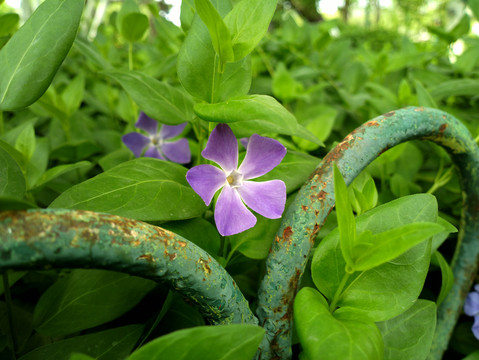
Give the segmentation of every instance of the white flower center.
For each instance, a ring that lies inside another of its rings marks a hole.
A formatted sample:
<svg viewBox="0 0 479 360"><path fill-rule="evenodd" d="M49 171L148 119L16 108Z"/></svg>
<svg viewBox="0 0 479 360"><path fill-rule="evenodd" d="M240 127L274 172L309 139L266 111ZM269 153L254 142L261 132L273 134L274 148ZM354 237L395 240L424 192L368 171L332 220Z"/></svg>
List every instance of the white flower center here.
<svg viewBox="0 0 479 360"><path fill-rule="evenodd" d="M242 185L243 179L243 175L236 170L233 170L227 177L226 179L228 184L232 187L234 188L239 187Z"/></svg>
<svg viewBox="0 0 479 360"><path fill-rule="evenodd" d="M150 136L150 140L153 146L157 147L159 150L162 147L164 142L163 139L156 134L157 135Z"/></svg>

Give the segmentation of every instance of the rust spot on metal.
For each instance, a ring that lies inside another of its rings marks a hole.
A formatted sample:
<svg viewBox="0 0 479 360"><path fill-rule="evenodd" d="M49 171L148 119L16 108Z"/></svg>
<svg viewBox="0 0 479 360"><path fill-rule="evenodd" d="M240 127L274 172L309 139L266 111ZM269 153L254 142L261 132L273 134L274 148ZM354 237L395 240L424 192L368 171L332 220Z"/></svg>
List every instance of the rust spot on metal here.
<svg viewBox="0 0 479 360"><path fill-rule="evenodd" d="M367 122L363 125L367 127L374 126L380 126L380 125L376 120L372 120Z"/></svg>
<svg viewBox="0 0 479 360"><path fill-rule="evenodd" d="M177 241L177 244L181 247L183 248L187 246L187 243L184 241Z"/></svg>
<svg viewBox="0 0 479 360"><path fill-rule="evenodd" d="M165 257L170 257L168 258L172 261L176 259L177 255L178 254L174 253L173 254L168 252L166 249L164 252Z"/></svg>
<svg viewBox="0 0 479 360"><path fill-rule="evenodd" d="M156 262L156 260L153 256L152 254L144 254L140 256L136 259L141 260L145 260L149 262L153 262L152 263Z"/></svg>
<svg viewBox="0 0 479 360"><path fill-rule="evenodd" d="M419 108L415 108L414 111L417 112L423 112L425 110L424 107L417 107Z"/></svg>
<svg viewBox="0 0 479 360"><path fill-rule="evenodd" d="M308 206L302 205L301 207L303 211L307 211L308 210Z"/></svg>
<svg viewBox="0 0 479 360"><path fill-rule="evenodd" d="M291 228L291 226L286 227L283 231L283 237L284 241L289 241L291 236L292 236L293 232Z"/></svg>
<svg viewBox="0 0 479 360"><path fill-rule="evenodd" d="M389 117L394 116L396 112L395 111L391 111L383 115L385 117Z"/></svg>
<svg viewBox="0 0 479 360"><path fill-rule="evenodd" d="M209 259L207 260L200 258L197 262L201 267L203 269L205 276L207 276L211 274L211 269L209 266L210 261L211 263L211 258L207 258Z"/></svg>
<svg viewBox="0 0 479 360"><path fill-rule="evenodd" d="M445 123L441 125L439 129L439 133L442 135L448 126L448 125L449 124Z"/></svg>

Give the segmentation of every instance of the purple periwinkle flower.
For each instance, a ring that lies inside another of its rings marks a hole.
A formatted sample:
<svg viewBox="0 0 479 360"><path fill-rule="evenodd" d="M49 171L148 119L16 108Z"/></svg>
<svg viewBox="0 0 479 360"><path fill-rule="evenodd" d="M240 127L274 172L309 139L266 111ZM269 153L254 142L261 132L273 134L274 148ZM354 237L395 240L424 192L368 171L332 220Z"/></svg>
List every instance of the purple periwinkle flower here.
<svg viewBox="0 0 479 360"><path fill-rule="evenodd" d="M474 291L469 293L466 298L464 306L464 311L466 315L474 317L474 322L472 327L472 331L475 337L479 340L479 284L474 286Z"/></svg>
<svg viewBox="0 0 479 360"><path fill-rule="evenodd" d="M144 155L146 157L151 157L165 160L169 160L178 163L189 163L191 158L191 154L187 140L185 138L174 141L167 140L180 135L187 123L172 126L163 124L158 132L158 122L142 112L135 126L140 129L146 131L149 135L144 135L137 132L128 133L121 138L123 142L133 153L136 157L140 157L144 149L147 148Z"/></svg>
<svg viewBox="0 0 479 360"><path fill-rule="evenodd" d="M219 233L224 236L237 234L250 228L256 224L256 218L246 206L263 216L271 219L280 218L284 210L286 198L286 187L284 182L280 180L273 180L261 182L248 181L268 173L281 162L286 153L286 148L276 140L254 134L249 138L246 155L242 163L238 168L238 142L229 126L225 124L218 124L211 133L206 146L202 153L203 157L218 164L220 168L207 164L195 166L188 171L186 175L187 181L208 206L218 190L222 189L215 206L214 217Z"/></svg>

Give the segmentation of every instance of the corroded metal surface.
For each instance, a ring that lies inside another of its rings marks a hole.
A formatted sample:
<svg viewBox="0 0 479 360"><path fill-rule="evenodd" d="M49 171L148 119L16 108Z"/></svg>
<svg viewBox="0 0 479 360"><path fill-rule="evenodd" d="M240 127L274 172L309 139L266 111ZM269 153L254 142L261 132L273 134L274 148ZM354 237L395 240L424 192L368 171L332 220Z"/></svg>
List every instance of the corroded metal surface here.
<svg viewBox="0 0 479 360"><path fill-rule="evenodd" d="M196 304L205 317L215 324L240 323L258 323L249 307L248 303L231 277L210 255L191 242L169 231L142 222L116 216L85 211L57 210L30 210L0 212L0 269L21 269L57 267L82 267L103 268L119 271L170 284L175 289Z"/></svg>
<svg viewBox="0 0 479 360"><path fill-rule="evenodd" d="M464 194L464 209L459 236L462 242L455 256L453 267L455 278L455 283L448 296L439 309L437 330L430 359L440 359L462 308L462 304L477 271L477 261L479 257L479 218L479 151L476 144L463 124L448 114L437 110L421 108L408 108L385 114L365 123L350 134L327 155L319 165L308 181L301 189L294 202L289 208L274 240L266 265L266 271L259 293L259 302L257 313L260 323L266 330L266 335L257 356L260 360L273 359L289 359L291 355L291 332L293 304L300 278L303 273L317 233L334 205L333 163L336 162L348 185L371 162L383 152L392 147L407 140L418 139L429 140L441 145L451 154L452 160L460 172L461 184Z"/></svg>

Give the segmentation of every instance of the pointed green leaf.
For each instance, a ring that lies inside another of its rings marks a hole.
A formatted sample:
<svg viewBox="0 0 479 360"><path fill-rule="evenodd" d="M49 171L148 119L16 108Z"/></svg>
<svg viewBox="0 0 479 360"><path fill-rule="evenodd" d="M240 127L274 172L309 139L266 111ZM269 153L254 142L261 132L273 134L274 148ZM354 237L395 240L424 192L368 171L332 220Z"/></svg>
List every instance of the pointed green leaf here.
<svg viewBox="0 0 479 360"><path fill-rule="evenodd" d="M23 162L23 158L19 152L8 144L0 140L0 196L3 196L21 199L24 195L26 190L26 181L19 161ZM1 198L0 202L2 202Z"/></svg>
<svg viewBox="0 0 479 360"><path fill-rule="evenodd" d="M213 122L230 123L232 130L242 135L247 136L260 132L267 133L277 133L287 135L296 135L307 139L321 145L322 142L297 123L296 118L274 98L266 95L247 95L229 99L228 101L213 104L201 103L195 104L194 109L195 113L202 119Z"/></svg>
<svg viewBox="0 0 479 360"><path fill-rule="evenodd" d="M192 120L193 116L193 102L190 97L181 91L171 86L145 74L139 71L110 70L103 73L122 84L121 85L143 111L156 120L164 124L175 125Z"/></svg>
<svg viewBox="0 0 479 360"><path fill-rule="evenodd" d="M294 304L294 315L295 325L301 345L309 359L336 360L383 360L383 344L380 332L373 322L363 322L338 318L330 313L328 304L322 295L314 289L305 287L298 292Z"/></svg>
<svg viewBox="0 0 479 360"><path fill-rule="evenodd" d="M27 21L12 37L0 52L0 106L0 110L13 110L23 108L33 103L45 92L72 45L76 35L84 4L81 0L48 0L41 4Z"/></svg>
<svg viewBox="0 0 479 360"><path fill-rule="evenodd" d="M218 12L211 3L210 0L195 0L195 6L198 14L207 27L210 35L215 52L219 55L220 60L223 65L234 60L234 56L231 41L231 37L229 31Z"/></svg>
<svg viewBox="0 0 479 360"><path fill-rule="evenodd" d="M445 230L442 226L436 223L428 222L419 222L408 224L383 232L366 237L364 241L357 241L353 250L353 269L357 271L365 271L374 268L397 257L419 243L428 239ZM364 246L367 242L368 246Z"/></svg>
<svg viewBox="0 0 479 360"><path fill-rule="evenodd" d="M104 212L145 221L154 220L178 220L191 218L199 216L206 210L205 204L189 185L186 180L186 173L187 169L180 165L174 163L152 158L138 158L119 165L82 183L68 189L52 202L50 208L80 209L93 211Z"/></svg>
<svg viewBox="0 0 479 360"><path fill-rule="evenodd" d="M157 285L153 281L111 271L99 270L90 270L76 269L66 276L60 279L43 294L35 307L34 316L34 327L41 334L51 336L59 336L69 334L103 324L112 320L123 314L132 308L149 292Z"/></svg>
<svg viewBox="0 0 479 360"><path fill-rule="evenodd" d="M382 335L384 343L384 359L393 360L421 360L426 359L430 351L431 346L436 324L436 304L433 302L419 299L408 310L396 317L384 322L376 323Z"/></svg>
<svg viewBox="0 0 479 360"><path fill-rule="evenodd" d="M243 0L236 4L232 11L228 13L224 20L231 33L234 56L234 61L240 60L249 54L257 45L266 33L272 18L276 9L277 0Z"/></svg>
<svg viewBox="0 0 479 360"><path fill-rule="evenodd" d="M264 334L264 330L258 326L247 324L235 324L233 325L201 326L177 331L153 340L133 353L127 360L153 360L172 359L233 360L249 360L253 358Z"/></svg>
<svg viewBox="0 0 479 360"><path fill-rule="evenodd" d="M85 167L93 165L88 161L81 161L76 163L72 164L59 165L49 169L42 175L36 183L34 187L39 187L52 180L68 172Z"/></svg>
<svg viewBox="0 0 479 360"><path fill-rule="evenodd" d="M350 277L343 293L337 304L340 308L336 312L354 311L373 321L383 321L398 315L410 307L420 294L429 268L430 252L430 241L425 241L393 260L368 271L354 273ZM432 222L437 219L437 203L434 196L427 194L416 194L395 200L375 208L357 217L356 221L357 231L362 233L367 229L374 234L386 231L406 224L423 221ZM340 247L339 232L337 229L332 231L321 241L314 254L311 268L313 280L319 291L331 300L339 286L345 274L345 264Z"/></svg>
<svg viewBox="0 0 479 360"><path fill-rule="evenodd" d="M37 348L23 356L18 360L71 360L70 354L79 353L89 356L96 360L124 359L129 354L142 334L143 325L129 325L103 331L72 337L43 346ZM87 359L79 358L83 360Z"/></svg>

